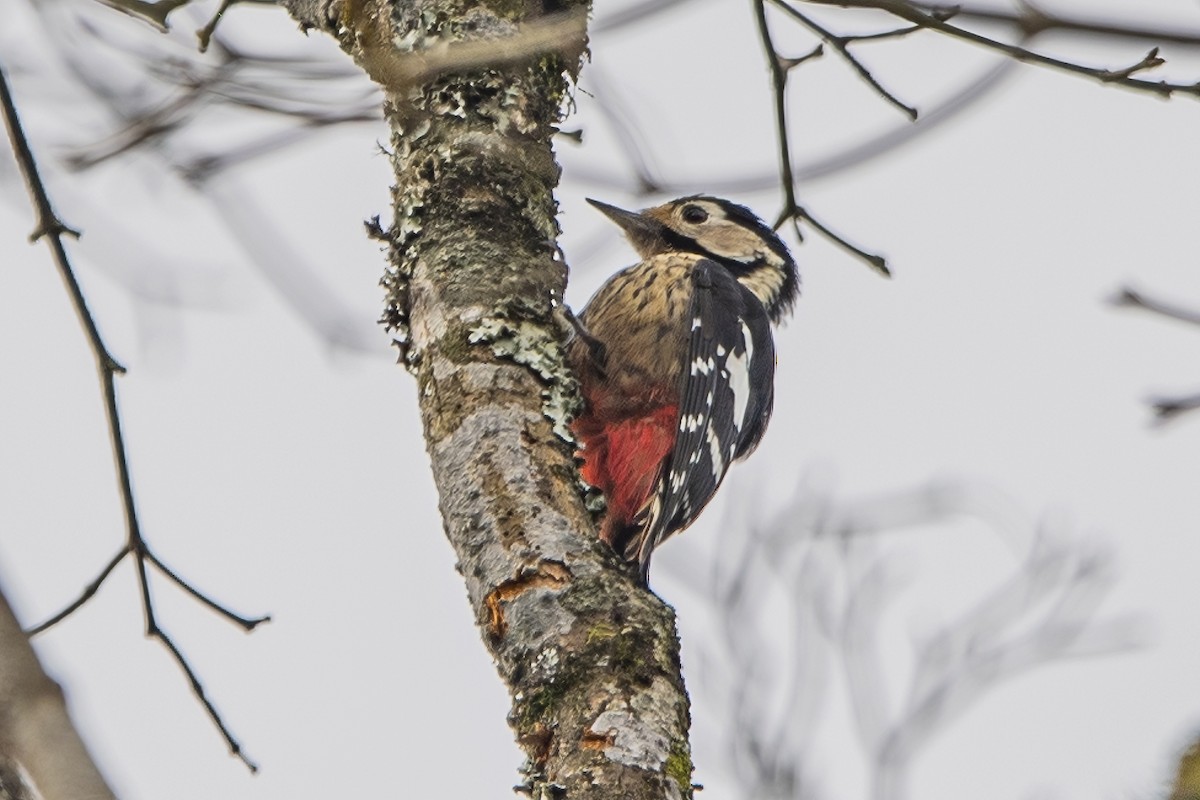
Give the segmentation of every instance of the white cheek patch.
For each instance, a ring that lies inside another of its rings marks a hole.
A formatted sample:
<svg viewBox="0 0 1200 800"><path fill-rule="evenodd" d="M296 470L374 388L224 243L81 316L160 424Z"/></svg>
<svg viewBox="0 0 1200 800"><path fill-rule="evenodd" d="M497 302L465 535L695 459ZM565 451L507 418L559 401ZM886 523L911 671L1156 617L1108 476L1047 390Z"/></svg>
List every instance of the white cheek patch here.
<svg viewBox="0 0 1200 800"><path fill-rule="evenodd" d="M737 280L754 294L757 299L768 309L778 296L783 286L785 278L784 272L780 269L768 267L759 267L748 274L738 277Z"/></svg>
<svg viewBox="0 0 1200 800"><path fill-rule="evenodd" d="M765 257L764 250L768 249L763 237L758 233L748 228L742 222L731 220L722 211L718 213L710 213L710 220L707 225L694 227L694 235L697 242L707 251L721 258L733 260L745 264L750 264Z"/></svg>

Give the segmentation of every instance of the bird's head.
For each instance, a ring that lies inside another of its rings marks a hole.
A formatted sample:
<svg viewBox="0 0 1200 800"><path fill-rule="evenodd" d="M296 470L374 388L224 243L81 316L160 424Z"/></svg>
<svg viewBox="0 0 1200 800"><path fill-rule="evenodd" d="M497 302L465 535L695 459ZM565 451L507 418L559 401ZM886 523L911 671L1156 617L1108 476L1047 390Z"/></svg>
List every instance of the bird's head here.
<svg viewBox="0 0 1200 800"><path fill-rule="evenodd" d="M592 199L587 200L621 227L643 259L665 252L689 252L704 256L724 266L762 302L773 322L778 322L791 308L799 294L799 282L795 262L782 241L773 230L745 206L710 196L697 195L677 199L639 212L632 212Z"/></svg>

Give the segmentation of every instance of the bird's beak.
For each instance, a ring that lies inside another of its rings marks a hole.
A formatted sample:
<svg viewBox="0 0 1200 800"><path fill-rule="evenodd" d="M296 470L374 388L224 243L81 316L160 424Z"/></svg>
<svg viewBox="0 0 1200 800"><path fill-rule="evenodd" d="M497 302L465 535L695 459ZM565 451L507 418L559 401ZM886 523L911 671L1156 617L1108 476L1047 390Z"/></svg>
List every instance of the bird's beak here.
<svg viewBox="0 0 1200 800"><path fill-rule="evenodd" d="M587 202L602 212L619 226L620 226L637 249L641 251L643 246L660 239L663 232L663 225L656 220L642 213L629 211L588 197Z"/></svg>

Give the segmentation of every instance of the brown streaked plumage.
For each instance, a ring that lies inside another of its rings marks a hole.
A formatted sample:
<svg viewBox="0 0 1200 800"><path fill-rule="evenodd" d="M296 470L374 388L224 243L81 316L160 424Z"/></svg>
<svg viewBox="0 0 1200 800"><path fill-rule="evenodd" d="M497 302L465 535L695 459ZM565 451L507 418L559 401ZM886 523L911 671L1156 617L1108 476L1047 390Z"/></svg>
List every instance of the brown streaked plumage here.
<svg viewBox="0 0 1200 800"><path fill-rule="evenodd" d="M621 227L643 260L617 273L598 291L578 318L587 333L571 343L567 356L580 380L586 409L572 426L583 445L581 474L605 493L608 503L600 537L636 564L645 583L652 551L662 540L690 524L716 491L730 463L749 454L761 439L773 404L774 349L769 323L779 322L795 300L799 285L793 260L778 237L746 208L717 198L698 196L680 199L637 213L589 200Z"/></svg>

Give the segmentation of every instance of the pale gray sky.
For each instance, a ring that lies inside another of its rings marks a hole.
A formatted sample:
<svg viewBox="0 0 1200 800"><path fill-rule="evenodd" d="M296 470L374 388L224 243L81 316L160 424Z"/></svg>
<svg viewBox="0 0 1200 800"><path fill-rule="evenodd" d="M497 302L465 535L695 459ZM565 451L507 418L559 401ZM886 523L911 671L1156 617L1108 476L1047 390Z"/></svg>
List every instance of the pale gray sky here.
<svg viewBox="0 0 1200 800"><path fill-rule="evenodd" d="M144 640L133 573L126 563L84 610L36 642L51 671L64 683L82 728L121 796L266 800L327 795L508 797L520 756L504 719L509 703L481 645L440 525L415 406L415 388L376 328L382 255L362 236L362 219L387 210L388 165L375 148L383 126L349 126L252 164L213 186L225 216L144 155L74 176L54 168L55 158L104 129L68 86L50 81L42 31L23 4L6 17L0 50L63 217L86 234L71 250L105 336L130 371L119 387L142 523L158 554L187 578L244 614L271 613L275 620L247 638L157 580L157 611L262 773L252 778L231 758L162 649ZM1105 613L1141 615L1146 645L1132 654L1067 662L1008 683L945 730L915 764L912 797L985 800L1033 796L1069 799L1154 796L1176 750L1200 723L1192 686L1200 669L1197 629L1200 417L1153 429L1143 402L1150 393L1200 389L1200 331L1104 304L1125 282L1200 308L1196 247L1199 105L1185 97L1166 102L1023 66L978 107L886 158L802 186L802 200L830 226L890 259L896 278L886 282L815 235L795 249L804 287L794 320L780 333L777 414L760 451L732 472L715 508L656 557L656 589L679 610L688 676L710 631L704 606L676 576L711 547L731 506L779 507L802 476L848 498L904 489L931 479L964 479L995 490L1058 533L1108 549L1117 568ZM0 576L23 622L39 621L75 596L122 542L122 524L92 361L45 249L24 244L31 220L6 156L0 156L0 366L6 413L0 416ZM700 0L638 28L596 38L569 126L585 129L583 146L562 143L564 248L574 271L568 300L580 306L600 281L634 257L584 196L640 207L662 198L634 198L594 179L625 176L596 100L619 92L661 174L679 180L773 174L775 153L766 76L748 4ZM908 675L907 639L953 617L1012 569L1020 548L969 524L888 537L878 546L914 583L886 620L890 681ZM831 55L795 74L791 103L797 161L808 163L903 121ZM928 37L861 48L884 83L924 110L994 63L977 52ZM816 749L823 797L865 797L843 689L834 674ZM736 797L734 777L722 768L717 708L694 679L696 760L705 797ZM230 233L254 209L287 236L286 272L263 275ZM327 52L330 43L297 37L280 11L233 7L229 28ZM1140 59L1141 44L1109 49L1062 39L1046 46L1115 67ZM59 4L128 37L154 40L152 30L83 0ZM1146 0L1136 18L1200 24L1195 2ZM1127 3L1061 0L1051 8L1119 17ZM1200 61L1164 48L1172 78L1200 78ZM769 218L779 207L775 190L733 196ZM300 315L344 332L352 347L331 347ZM799 53L808 41L780 23L780 43Z"/></svg>

